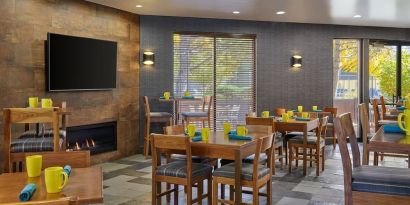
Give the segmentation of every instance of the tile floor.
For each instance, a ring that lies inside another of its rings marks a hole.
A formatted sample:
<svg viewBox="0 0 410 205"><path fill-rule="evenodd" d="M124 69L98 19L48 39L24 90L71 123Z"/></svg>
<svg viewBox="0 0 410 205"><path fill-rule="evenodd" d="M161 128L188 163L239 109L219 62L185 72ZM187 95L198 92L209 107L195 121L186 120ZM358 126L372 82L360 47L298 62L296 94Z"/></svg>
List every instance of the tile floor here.
<svg viewBox="0 0 410 205"><path fill-rule="evenodd" d="M326 151L327 157L325 163L325 171L318 177L315 176L315 167L309 168L309 175L303 178L301 162L296 170L296 168L289 174L286 169L280 171L278 163L276 174L273 178L272 190L273 194L273 204L282 205L314 205L312 204L325 205L344 204L343 193L343 175L341 158L338 149L334 150L332 146L327 146ZM136 155L114 161L96 165L103 168L104 176L104 204L117 205L147 205L151 204L151 160L147 160L141 155ZM407 163L404 158L385 157L384 162L378 163L382 166L407 167ZM181 186L179 197L179 204L185 204L185 199L183 190ZM253 196L245 195L243 197L244 202L251 202ZM266 204L265 197L260 197L261 204ZM161 201L166 204L165 198ZM207 204L205 199L203 204ZM196 194L194 190L194 198Z"/></svg>

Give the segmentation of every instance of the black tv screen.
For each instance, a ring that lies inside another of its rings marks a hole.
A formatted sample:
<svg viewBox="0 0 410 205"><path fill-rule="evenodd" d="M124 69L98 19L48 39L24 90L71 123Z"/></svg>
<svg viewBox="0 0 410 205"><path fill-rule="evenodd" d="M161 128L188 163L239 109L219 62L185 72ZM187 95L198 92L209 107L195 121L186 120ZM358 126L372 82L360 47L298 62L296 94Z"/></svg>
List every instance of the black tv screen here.
<svg viewBox="0 0 410 205"><path fill-rule="evenodd" d="M99 90L112 89L116 87L116 75L117 53L117 42L70 36L52 33L48 33L47 50L47 59L48 59L46 72L47 86L47 91L92 90Z"/></svg>

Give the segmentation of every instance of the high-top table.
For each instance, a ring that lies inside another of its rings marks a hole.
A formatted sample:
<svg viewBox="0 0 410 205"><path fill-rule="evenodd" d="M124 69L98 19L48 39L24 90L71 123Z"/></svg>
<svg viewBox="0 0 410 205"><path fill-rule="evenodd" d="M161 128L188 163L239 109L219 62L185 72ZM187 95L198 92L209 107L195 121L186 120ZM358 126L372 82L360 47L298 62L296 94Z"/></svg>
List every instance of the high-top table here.
<svg viewBox="0 0 410 205"><path fill-rule="evenodd" d="M174 114L174 118L175 124L178 124L179 120L180 106L180 104L186 102L190 102L196 104L198 104L204 101L203 100L202 98L171 98L168 100L161 98L159 98L159 102L166 103L173 103L173 107L175 115Z"/></svg>
<svg viewBox="0 0 410 205"><path fill-rule="evenodd" d="M31 183L36 183L37 188L33 196L30 201L38 201L56 199L68 197L78 198L77 199L78 204L86 204L103 203L103 196L102 169L99 167L91 167L87 168L73 168L67 184L60 193L50 194L47 193L44 179L44 171L40 177L28 178L27 174L26 172L12 173L4 173L0 175L0 203L15 203L19 202L19 194L26 184Z"/></svg>
<svg viewBox="0 0 410 205"><path fill-rule="evenodd" d="M248 136L250 136L254 139L250 140L230 140L229 137L222 132L211 132L211 135L207 141L191 142L191 151L193 156L207 157L212 158L219 158L231 160L235 160L235 187L234 185L235 193L235 204L242 204L242 190L241 181L242 159L255 153L255 150L250 150L249 148L252 144L256 142L256 139L267 136L267 133L249 133ZM157 189L161 190L160 184ZM177 151L172 153L178 153ZM156 160L159 162L161 160Z"/></svg>
<svg viewBox="0 0 410 205"><path fill-rule="evenodd" d="M368 166L369 160L368 153L372 152L377 153L381 152L384 153L389 153L407 155L410 159L410 136L406 136L405 134L399 133L384 133L384 127L382 126L374 135L370 140L368 144L367 143L367 148L368 152L363 151L364 156L363 159L363 164ZM378 159L377 154L375 154L374 161L374 165L377 166L378 164ZM410 161L408 166L410 169Z"/></svg>

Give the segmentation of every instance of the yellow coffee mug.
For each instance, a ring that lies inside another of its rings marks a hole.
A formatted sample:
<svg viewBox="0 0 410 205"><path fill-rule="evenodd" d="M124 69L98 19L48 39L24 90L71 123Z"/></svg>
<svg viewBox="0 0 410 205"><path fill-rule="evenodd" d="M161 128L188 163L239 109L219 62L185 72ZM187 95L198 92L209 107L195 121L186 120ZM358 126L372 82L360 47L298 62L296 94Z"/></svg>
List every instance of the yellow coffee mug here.
<svg viewBox="0 0 410 205"><path fill-rule="evenodd" d="M239 136L246 136L248 133L248 129L243 125L238 125L236 129L238 137Z"/></svg>
<svg viewBox="0 0 410 205"><path fill-rule="evenodd" d="M53 107L53 103L51 99L49 98L44 98L40 100L42 101L41 102L42 108L51 108Z"/></svg>
<svg viewBox="0 0 410 205"><path fill-rule="evenodd" d="M231 123L226 122L224 123L223 124L224 134L228 134L231 130Z"/></svg>
<svg viewBox="0 0 410 205"><path fill-rule="evenodd" d="M288 114L284 113L282 115L282 122L286 122L290 119L289 118Z"/></svg>
<svg viewBox="0 0 410 205"><path fill-rule="evenodd" d="M38 97L29 97L28 101L30 109L31 108L37 108L38 106Z"/></svg>
<svg viewBox="0 0 410 205"><path fill-rule="evenodd" d="M298 113L299 112L303 112L303 106L297 106Z"/></svg>
<svg viewBox="0 0 410 205"><path fill-rule="evenodd" d="M187 89L184 93L185 98L186 97L190 96L190 93Z"/></svg>
<svg viewBox="0 0 410 205"><path fill-rule="evenodd" d="M302 118L309 118L309 113L307 112L302 112Z"/></svg>
<svg viewBox="0 0 410 205"><path fill-rule="evenodd" d="M28 177L37 177L41 175L42 165L42 156L40 155L32 155L26 157L26 166Z"/></svg>
<svg viewBox="0 0 410 205"><path fill-rule="evenodd" d="M68 180L68 174L64 171L63 167L50 167L45 169L45 179L46 189L48 193L57 193L61 192L65 185L67 184Z"/></svg>
<svg viewBox="0 0 410 205"><path fill-rule="evenodd" d="M164 92L164 94L163 94L165 99L168 100L170 99L170 92Z"/></svg>
<svg viewBox="0 0 410 205"><path fill-rule="evenodd" d="M293 117L294 116L294 112L292 110L288 110L290 111L287 111L287 114L289 118Z"/></svg>
<svg viewBox="0 0 410 205"><path fill-rule="evenodd" d="M268 112L270 111L263 111L262 113L262 117L265 118L269 118L270 113Z"/></svg>
<svg viewBox="0 0 410 205"><path fill-rule="evenodd" d="M207 141L209 139L210 133L210 129L208 128L202 128L201 131L201 136L203 140Z"/></svg>
<svg viewBox="0 0 410 205"><path fill-rule="evenodd" d="M312 110L315 111L317 111L318 107L319 106L312 106Z"/></svg>
<svg viewBox="0 0 410 205"><path fill-rule="evenodd" d="M190 137L194 137L195 136L196 126L193 124L189 124L187 125L188 135Z"/></svg>

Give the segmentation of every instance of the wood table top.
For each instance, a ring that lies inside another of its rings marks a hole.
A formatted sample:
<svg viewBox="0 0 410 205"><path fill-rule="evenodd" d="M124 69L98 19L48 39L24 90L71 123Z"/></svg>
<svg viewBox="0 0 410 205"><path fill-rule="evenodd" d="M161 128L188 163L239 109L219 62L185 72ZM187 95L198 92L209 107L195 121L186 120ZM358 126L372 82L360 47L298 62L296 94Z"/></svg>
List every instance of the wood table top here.
<svg viewBox="0 0 410 205"><path fill-rule="evenodd" d="M102 169L99 167L89 167L87 168L73 168L67 185L63 188L62 193L48 194L46 190L44 178L44 173L40 177L30 178L29 179L26 172L12 173L4 173L0 175L0 203L10 203L19 202L19 198L18 198L20 191L24 188L27 183L34 183L37 185L37 189L30 201L37 201L55 199L66 197L78 197L79 204L83 204L102 203L103 201Z"/></svg>

